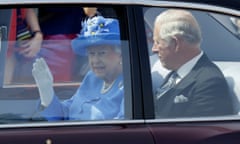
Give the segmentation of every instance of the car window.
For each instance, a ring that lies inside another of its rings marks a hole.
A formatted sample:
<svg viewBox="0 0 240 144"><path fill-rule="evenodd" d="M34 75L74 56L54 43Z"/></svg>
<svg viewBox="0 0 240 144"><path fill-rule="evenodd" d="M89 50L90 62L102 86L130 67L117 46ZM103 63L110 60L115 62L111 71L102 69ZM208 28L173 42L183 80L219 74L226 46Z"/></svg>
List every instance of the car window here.
<svg viewBox="0 0 240 144"><path fill-rule="evenodd" d="M175 57L171 64L167 59L165 60L163 47L165 47L160 35L160 30L156 32L155 39L153 34L155 20L159 14L170 9L166 8L146 7L143 10L145 26L146 40L148 45L150 65L151 66L150 70L152 75L152 83L155 106L155 119L166 118L197 118L202 117L225 116L236 117L239 112L239 77L237 73L239 72L240 56L238 29L237 22L238 18L231 15L210 12L197 10L183 9L182 10L190 12L196 19L199 25L201 31L202 39L200 46L203 55L207 56L210 61L215 65L216 65L224 79L222 79L227 86L225 87L226 93L224 94L215 93L212 91L206 92L214 85L213 83L218 79L211 79L219 74L213 73L212 77L208 77L213 81L204 82L211 73L209 70L204 76L204 69L201 73L203 78L196 74L198 70L196 68L198 64L194 65L196 67L191 67L188 72L185 71L190 64L182 63L186 66L179 67L173 66L174 62L179 64L181 60ZM170 78L169 78L173 70L181 73L188 73L177 80L176 85L168 90L164 94L160 94L164 86ZM224 100L229 106L221 109L220 103L224 104ZM232 110L228 110L230 106ZM173 28L168 31L173 31ZM201 61L199 57L198 62ZM212 111L209 109L216 109ZM188 83L192 83L189 86Z"/></svg>
<svg viewBox="0 0 240 144"><path fill-rule="evenodd" d="M82 6L73 7L69 6L61 7L58 6L54 7L18 8L0 9L1 13L0 28L2 37L0 54L1 58L0 93L0 124L26 122L74 120L78 121L85 120L116 120L131 119L132 112L130 103L131 99L131 93L130 89L125 90L124 87L131 87L131 82L125 78L130 78L129 57L129 50L128 39L125 32L126 27L122 23L126 21L124 16L119 15L121 8L99 6L93 15L87 15L84 11ZM28 19L28 15L35 15Z"/></svg>

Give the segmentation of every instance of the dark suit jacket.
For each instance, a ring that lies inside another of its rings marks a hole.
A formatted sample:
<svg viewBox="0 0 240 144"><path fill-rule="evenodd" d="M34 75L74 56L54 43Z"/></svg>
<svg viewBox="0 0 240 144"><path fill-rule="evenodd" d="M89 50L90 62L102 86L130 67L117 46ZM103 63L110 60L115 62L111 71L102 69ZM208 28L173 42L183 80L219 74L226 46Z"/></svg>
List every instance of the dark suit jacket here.
<svg viewBox="0 0 240 144"><path fill-rule="evenodd" d="M193 68L190 73L183 78L175 87L171 89L158 99L156 99L155 108L156 118L163 118L186 117L191 117L212 116L221 116L235 113L233 111L232 96L230 95L228 86L226 81L222 73L218 67L208 59L208 57L204 54ZM188 100L185 102L174 102L175 97L180 95L184 96Z"/></svg>

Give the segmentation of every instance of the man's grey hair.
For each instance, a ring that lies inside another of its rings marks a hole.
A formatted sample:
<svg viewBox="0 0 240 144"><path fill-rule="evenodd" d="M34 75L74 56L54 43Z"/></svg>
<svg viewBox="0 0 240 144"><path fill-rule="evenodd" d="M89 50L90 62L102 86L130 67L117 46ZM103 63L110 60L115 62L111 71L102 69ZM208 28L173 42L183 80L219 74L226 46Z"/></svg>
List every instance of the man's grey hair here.
<svg viewBox="0 0 240 144"><path fill-rule="evenodd" d="M155 25L156 24L160 24L157 22L161 21L161 26L159 31L159 35L161 39L166 40L169 44L171 41L173 36L179 36L181 37L188 42L194 44L200 44L202 40L201 31L199 26L196 20L194 18L194 20L196 23L196 25L195 25L188 20L184 18L178 17L175 18L174 13L173 16L167 16L167 12L166 14L160 15L157 17Z"/></svg>

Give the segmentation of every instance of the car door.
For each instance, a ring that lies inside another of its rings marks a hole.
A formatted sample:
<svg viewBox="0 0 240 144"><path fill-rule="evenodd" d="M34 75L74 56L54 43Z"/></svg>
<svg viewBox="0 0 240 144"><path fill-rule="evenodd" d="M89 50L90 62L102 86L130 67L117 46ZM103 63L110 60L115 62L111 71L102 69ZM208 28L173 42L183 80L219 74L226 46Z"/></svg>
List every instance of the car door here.
<svg viewBox="0 0 240 144"><path fill-rule="evenodd" d="M181 2L165 1L163 3L154 1L147 6L138 9L139 17L143 17L143 20L138 21L140 24L138 29L143 29L146 31L139 31L138 37L139 41L139 48L142 53L141 56L145 57L147 52L149 59L148 63L141 61L141 66L143 70L149 69L149 72L142 72L144 98L145 100L152 96L152 104L147 100L145 104L144 103L145 115L150 118L146 120L147 125L152 133L156 143L162 144L181 143L189 144L194 143L208 144L219 143L223 144L230 143L239 143L240 128L239 125L239 116L237 113L234 115L229 115L201 117L181 117L181 113L178 113L180 117L172 118L157 118L154 111L154 103L155 95L154 90L160 87L161 84L169 71L162 67L157 55L152 53L151 49L153 45L153 38L152 40L154 23L156 16L167 9L176 8L190 11L195 16L201 27L203 40L201 45L202 49L210 58L222 71L227 81L233 96L233 104L238 112L239 108L239 99L238 95L239 91L238 78L237 74L239 70L239 38L235 31L239 28L231 22L232 17L238 19L240 12L230 8L228 10L227 5L220 5L225 7L218 7L216 1L215 5L204 5L202 0L202 4L196 3ZM148 50L144 48L148 46Z"/></svg>
<svg viewBox="0 0 240 144"><path fill-rule="evenodd" d="M0 137L1 141L7 144L16 143L22 144L27 143L45 144L45 143L49 144L60 143L58 144L77 143L85 143L94 144L100 142L109 143L132 143L136 142L141 143L154 143L150 133L147 133L146 128L142 126L142 122L135 121L133 125L129 124L126 124L128 122L124 122L125 124L121 124L113 121L108 123L106 122L103 124L97 122L81 124L74 124L74 122L71 122L71 125L67 126L69 124L63 123L57 125L49 124L52 126L41 126L41 124L36 124L39 126L22 124L19 127L15 126L13 127L9 126L5 129L1 128Z"/></svg>
<svg viewBox="0 0 240 144"><path fill-rule="evenodd" d="M142 107L142 96L138 60L138 49L134 48L137 45L135 37L136 32L134 20L135 19L133 6L114 4L107 2L102 5L102 2L90 1L92 2L82 4L80 1L72 3L64 3L64 7L59 1L49 2L25 2L23 3L18 1L16 4L12 5L7 2L2 2L1 5L8 5L7 10L7 14L1 15L2 19L0 21L2 23L6 16L6 20L10 18L11 12L17 8L34 8L35 12L38 13L40 8L48 8L52 9L63 8L80 8L84 6L92 6L97 7L102 10L103 16L110 18L117 18L119 22L121 37L123 62L122 60L124 83L120 86L124 85L125 92L124 93L124 119L90 120L72 120L46 121L41 115L41 111L38 87L35 83L31 72L35 59L29 60L23 62L19 59L16 61L13 74L13 80L5 82L6 75L10 74L10 71L4 71L9 65L6 61L10 60L6 53L10 48L9 43L15 43L15 41L6 40L9 42L4 46L5 51L1 51L1 59L5 60L1 62L1 73L4 73L0 79L2 83L0 91L0 123L0 139L1 143L10 144L15 143L24 144L28 143L41 144L52 144L56 143L60 144L81 143L87 143L91 144L96 143L120 143L154 144L154 141L150 132L145 125ZM61 101L71 97L82 83L82 79L77 74L82 74L87 68L75 72L74 79L67 81L54 82L53 85L55 93ZM75 63L88 65L87 62L83 63L77 58ZM61 39L55 39L55 44L62 43ZM9 24L5 26L9 29L13 29ZM15 51L10 51L13 57L15 56ZM43 44L52 42L43 40ZM114 11L114 14L109 11L104 11L104 9ZM8 35L12 34L9 30ZM1 9L3 12L5 9ZM77 19L80 17L74 17ZM78 68L78 65L74 65Z"/></svg>

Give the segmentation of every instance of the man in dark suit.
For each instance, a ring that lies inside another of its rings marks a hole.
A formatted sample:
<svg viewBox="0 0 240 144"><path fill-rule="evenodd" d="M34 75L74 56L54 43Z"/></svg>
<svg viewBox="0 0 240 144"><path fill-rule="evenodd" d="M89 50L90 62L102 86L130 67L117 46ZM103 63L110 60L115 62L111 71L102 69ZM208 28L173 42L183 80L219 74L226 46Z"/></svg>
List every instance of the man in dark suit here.
<svg viewBox="0 0 240 144"><path fill-rule="evenodd" d="M156 19L154 25L154 33L153 37L154 43L152 50L153 52L158 54L161 64L166 68L172 71L166 78L165 82L157 90L155 97L155 108L156 118L192 117L213 116L219 116L234 114L232 100L227 83L222 73L216 65L212 63L200 48L201 40L202 40L200 27L199 27L198 23L192 14L188 11L176 9L169 9L160 14Z"/></svg>

